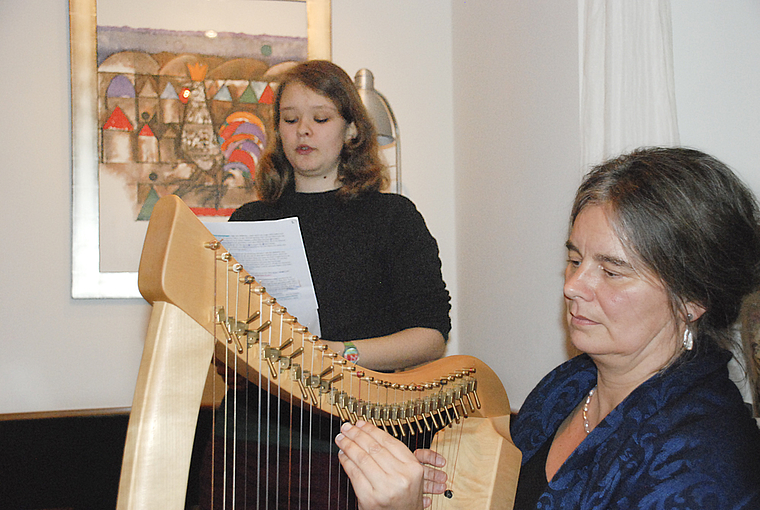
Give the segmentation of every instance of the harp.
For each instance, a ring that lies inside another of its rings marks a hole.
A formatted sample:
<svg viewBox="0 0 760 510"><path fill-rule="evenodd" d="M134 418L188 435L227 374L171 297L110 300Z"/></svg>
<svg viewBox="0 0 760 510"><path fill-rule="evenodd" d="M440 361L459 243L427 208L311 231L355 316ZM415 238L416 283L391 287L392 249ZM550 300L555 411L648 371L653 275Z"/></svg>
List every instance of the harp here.
<svg viewBox="0 0 760 510"><path fill-rule="evenodd" d="M504 388L495 373L483 362L470 356L450 356L409 371L391 374L374 372L351 363L331 351L295 319L242 268L178 197L171 195L158 200L150 220L139 269L139 288L144 298L153 306L127 432L117 504L119 510L184 509L195 427L212 358L233 359L239 373L253 381L266 380L269 387L299 403L346 420L366 419L396 435L416 434L437 425L436 447L456 452L455 473L449 473L450 485L449 497L435 496L437 508L512 509L521 455L508 436L510 406Z"/></svg>

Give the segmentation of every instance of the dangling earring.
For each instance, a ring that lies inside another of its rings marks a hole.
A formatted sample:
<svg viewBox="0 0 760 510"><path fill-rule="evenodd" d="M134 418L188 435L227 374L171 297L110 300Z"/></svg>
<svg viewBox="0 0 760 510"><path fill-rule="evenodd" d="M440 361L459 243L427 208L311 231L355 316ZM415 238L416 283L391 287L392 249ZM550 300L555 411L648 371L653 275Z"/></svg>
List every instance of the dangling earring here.
<svg viewBox="0 0 760 510"><path fill-rule="evenodd" d="M684 333L683 342L683 346L685 350L689 351L693 349L693 336L690 328L688 324L687 325ZM692 315L687 313L687 322L691 322L692 320Z"/></svg>
<svg viewBox="0 0 760 510"><path fill-rule="evenodd" d="M693 348L693 336L688 326L684 333L683 344L684 349L688 351L692 350Z"/></svg>

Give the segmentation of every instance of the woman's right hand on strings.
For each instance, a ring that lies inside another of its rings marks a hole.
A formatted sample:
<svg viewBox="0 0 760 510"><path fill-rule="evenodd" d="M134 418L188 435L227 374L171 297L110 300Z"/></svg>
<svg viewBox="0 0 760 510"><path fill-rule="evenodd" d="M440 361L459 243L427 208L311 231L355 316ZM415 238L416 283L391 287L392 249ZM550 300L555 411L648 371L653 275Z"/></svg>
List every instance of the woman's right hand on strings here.
<svg viewBox="0 0 760 510"><path fill-rule="evenodd" d="M357 495L360 510L392 509L397 510L417 510L430 506L432 500L423 494L441 494L445 491L446 474L438 468L445 466L445 458L432 450L418 450L413 453L401 442L369 423L358 420L355 426L344 422L340 433L336 438L336 443L340 449L339 459L351 481Z"/></svg>

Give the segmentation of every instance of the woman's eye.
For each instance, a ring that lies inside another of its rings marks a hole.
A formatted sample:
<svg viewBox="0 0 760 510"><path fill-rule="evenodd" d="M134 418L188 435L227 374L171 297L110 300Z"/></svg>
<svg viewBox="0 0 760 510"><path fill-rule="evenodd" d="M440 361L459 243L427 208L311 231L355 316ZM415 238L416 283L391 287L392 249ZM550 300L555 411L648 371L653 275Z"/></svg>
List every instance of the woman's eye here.
<svg viewBox="0 0 760 510"><path fill-rule="evenodd" d="M576 267L580 266L581 261L577 259L568 258L567 263L570 266Z"/></svg>
<svg viewBox="0 0 760 510"><path fill-rule="evenodd" d="M293 124L298 121L294 118L282 118L282 121L288 124Z"/></svg>
<svg viewBox="0 0 760 510"><path fill-rule="evenodd" d="M325 123L330 119L328 118L315 118L314 121L320 124Z"/></svg>

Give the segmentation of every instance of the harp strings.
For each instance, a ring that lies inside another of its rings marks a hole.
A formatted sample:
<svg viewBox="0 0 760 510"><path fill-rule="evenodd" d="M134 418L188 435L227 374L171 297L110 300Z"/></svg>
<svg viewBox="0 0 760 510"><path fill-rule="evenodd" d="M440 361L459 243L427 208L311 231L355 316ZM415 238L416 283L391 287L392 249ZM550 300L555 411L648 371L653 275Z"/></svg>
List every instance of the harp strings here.
<svg viewBox="0 0 760 510"><path fill-rule="evenodd" d="M232 389L224 400L222 484L212 483L211 499L221 498L223 508L245 508L249 499L255 499L256 508L292 508L293 499L311 501L312 489L310 481L314 464L313 428L324 426L324 420L314 420L323 411L314 408L329 409L343 421L365 419L383 428L403 441L413 450L418 447L435 447L443 435L462 433L458 423L468 413L461 390L448 388L457 385L467 387L456 378L470 378L466 372L430 383L404 385L378 380L331 352L291 316L226 252L216 254L215 289L217 343L217 359L223 358L225 384ZM340 488L345 473L331 462L327 466L327 498L332 506L334 488ZM450 486L456 473L458 441L447 441L443 451L438 450L446 459ZM255 471L247 470L249 450L244 445L252 428L256 431ZM298 473L298 478L286 477L286 493L280 492L282 465L286 463L286 473ZM246 404L249 398L258 399L257 413L252 417ZM214 444L212 440L212 477L216 476ZM340 500L348 503L350 491L345 483L346 489ZM334 437L339 431L331 429L336 420L329 420L330 436ZM252 381L258 386L250 391L246 381ZM213 435L219 425L215 417L212 423ZM291 412L281 414L282 406L289 407ZM283 414L288 417L289 423L280 423ZM222 487L221 494L215 492L214 487ZM273 472L271 478L267 471L271 465ZM333 394L331 387L341 389Z"/></svg>

